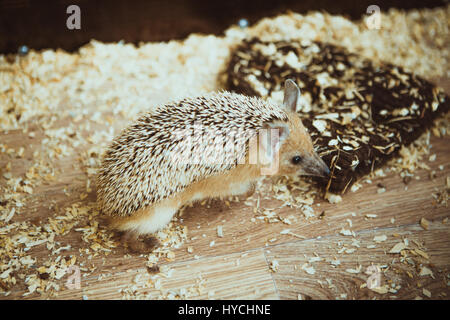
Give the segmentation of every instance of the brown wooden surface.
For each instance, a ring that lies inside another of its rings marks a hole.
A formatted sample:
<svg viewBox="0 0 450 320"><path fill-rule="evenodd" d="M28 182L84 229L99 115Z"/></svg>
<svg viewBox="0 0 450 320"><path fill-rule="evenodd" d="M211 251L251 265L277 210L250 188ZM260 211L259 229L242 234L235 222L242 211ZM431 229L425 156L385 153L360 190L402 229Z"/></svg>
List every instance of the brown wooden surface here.
<svg viewBox="0 0 450 320"><path fill-rule="evenodd" d="M425 161L438 176L430 180L428 171L420 170L416 173L420 180L412 179L407 188L398 174L391 173L384 177L373 179L372 184L364 183L360 191L347 193L340 204L331 204L322 200L313 205L316 213L325 212L323 218L306 219L298 210L286 207L275 210L280 217L295 216L291 226L281 222L269 223L256 219L252 208L241 202L232 202L229 207L217 200L204 205L198 204L186 209L181 218L188 229L188 240L175 253L174 260L161 263L162 270L173 269L171 277L160 276L161 289L139 287L135 294L148 294L147 298L167 297L170 292L179 292L182 288L194 290L190 298L237 299L295 299L299 297L318 299L367 299L375 297L379 299L412 299L418 296L424 298L423 287L430 291L433 299L448 299L450 295L448 283L450 270L450 223L443 220L450 215L450 208L436 204L432 194L445 186L446 177L450 175L450 138L442 138L432 138L432 152L437 154L436 162ZM88 260L79 256L78 261L85 261L87 266L97 268L92 272L82 273L81 290L69 290L64 287L65 276L62 280L58 299L80 299L83 295L91 299L116 299L125 296L118 290L133 287L137 273L148 278L145 256L127 254L123 248L118 247L109 255L99 255ZM63 158L56 166L60 170L57 180L37 187L29 198L26 209L14 216L13 221L31 221L38 225L50 217L60 214L73 203L86 204L95 200L95 187L86 199L80 200L80 194L85 189L86 175L77 164L76 158ZM30 140L19 130L0 133L1 142L14 147L28 146L24 159L14 159L12 171L16 176L25 172L35 145L39 145L39 137ZM363 273L368 266L390 264L395 258L396 262L383 273L383 280L402 285L397 293L379 294L361 286L369 276ZM386 253L403 238L408 238L413 249L417 247L413 240L423 245L423 249L429 256L428 260L417 260L415 267L400 262L401 255ZM63 247L69 243L71 247L64 255L79 255L79 249L84 248L80 232L71 231L68 235L57 237ZM19 281L7 299L41 299L47 297L35 294L25 297L26 287ZM49 256L44 244L31 249L31 255L41 261ZM301 268L315 254L324 260L310 263L317 273L310 275ZM262 194L261 208L277 208L283 203L273 199L262 199L268 194ZM432 270L435 278L418 276L421 266L426 266ZM418 222L424 217L431 222L430 229L424 230ZM378 244L373 241L374 235L387 235L387 240ZM386 193L377 194L378 182L386 186ZM360 264L363 270L357 274L347 273L346 269L356 269ZM343 228L353 231L355 236L344 236L340 232ZM275 259L280 265L276 272L272 272L270 265ZM0 164L3 168L12 158L1 156ZM219 225L223 226L224 237L218 237L216 229ZM351 253L339 253L343 247L357 249ZM336 267L329 262L338 258L342 264ZM351 246L354 238L360 242L360 247ZM291 234L280 234L284 229L290 229ZM366 214L377 214L376 218L368 218ZM189 245L193 248L193 253L186 252ZM376 248L366 248L374 243ZM438 169L441 164L445 170ZM214 240L214 246L209 245Z"/></svg>
<svg viewBox="0 0 450 320"><path fill-rule="evenodd" d="M227 204L217 200L187 208L175 224L187 226L187 241L178 249L174 250L175 258L170 261L160 259L161 274L151 281L161 281L156 290L153 285L145 285L151 276L147 271L147 256L129 254L120 245L109 254L98 254L90 258L80 255L80 250L84 250L90 245L83 241L81 233L74 230L55 239L62 246L70 245L71 249L61 253L65 257L77 256L77 265L83 265L80 290L70 290L65 287L66 275L59 281L60 289L56 298L65 299L110 299L131 298L169 298L183 290L189 292L188 298L211 299L370 299L413 299L418 297L429 299L424 293L424 288L430 292L432 299L450 299L450 221L444 220L450 216L450 209L437 203L433 194L445 188L447 178L450 174L450 136L443 138L431 137L431 154L436 154L436 161L423 161L437 174L432 179L428 170L418 170L406 187L401 177L394 173L373 179L371 184L363 183L362 189L345 194L341 203L331 204L324 200L316 201L313 207L317 215L323 211L325 216L306 219L299 210L287 207L279 208L283 202L273 199L271 192L265 192L271 181L266 181L265 188L251 197L261 199L261 209L274 208L280 218L290 217L292 224L268 223L256 218L253 207L246 205L244 200ZM75 204L83 206L96 201L95 185L85 199L80 200L80 195L85 192L87 176L85 168L80 163L80 157L92 143L76 149L71 155L54 161L52 166L56 171L56 180L39 184L27 198L25 207L13 216L11 222L26 221L38 226L57 216L64 215L66 209ZM11 162L12 176L23 176L34 162L33 151L40 150L44 132L36 123L29 123L27 132L37 132L33 139L23 130L0 131L0 143L17 150L21 147L26 148L23 158L0 154L0 166L2 175L7 162ZM401 287L394 293L379 294L361 286L369 276L363 272L371 265L385 266L382 276L383 283ZM22 296L28 289L20 279L7 297L0 295L0 299L43 299L56 297L37 294ZM31 248L29 254L36 259L38 266L49 257L49 252L44 244ZM389 253L392 246L406 238L411 246L404 252L410 263L402 261L402 255ZM432 270L434 277L418 275L423 266ZM84 216L76 221L79 228L91 224ZM439 79L438 83L449 93L450 89L447 79ZM422 217L431 222L427 231L419 224ZM57 121L53 126L60 128L68 125L68 119ZM374 236L386 235L386 241L374 243ZM429 256L425 259L413 251L419 248ZM379 182L385 186L387 192L377 193ZM314 275L304 271L303 266L315 268ZM353 237L341 234L342 229L353 231ZM217 237L218 225L223 227L223 237ZM95 132L106 128L92 125L90 131ZM275 260L280 265L275 272L270 269ZM345 270L360 268L360 273L350 273ZM320 257L322 261L308 262L314 256ZM4 186L5 180L0 174L0 184ZM115 125L119 128L125 123L118 121ZM339 266L330 263L335 260L340 260ZM192 246L193 252L189 253L187 248ZM287 229L291 230L289 234L282 234ZM101 217L92 219L102 222Z"/></svg>

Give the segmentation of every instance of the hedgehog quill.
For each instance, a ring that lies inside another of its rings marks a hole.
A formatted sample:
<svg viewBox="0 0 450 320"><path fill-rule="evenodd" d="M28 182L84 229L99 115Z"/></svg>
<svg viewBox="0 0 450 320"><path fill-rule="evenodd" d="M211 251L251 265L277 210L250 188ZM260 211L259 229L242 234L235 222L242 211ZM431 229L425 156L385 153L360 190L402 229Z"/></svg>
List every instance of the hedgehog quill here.
<svg viewBox="0 0 450 320"><path fill-rule="evenodd" d="M167 225L182 205L209 198L215 198L235 195L250 194L254 191L254 182L263 175L295 175L328 176L330 172L327 166L314 150L313 142L295 111L300 94L298 86L291 79L285 82L283 106L278 106L258 98L227 92L214 93L195 98L190 98L158 107L153 111L143 115L116 138L104 154L97 181L97 201L103 213L109 215L111 228L123 233L123 240L130 251L143 252L152 250L157 244L151 235ZM140 236L149 236L143 241L138 240Z"/></svg>

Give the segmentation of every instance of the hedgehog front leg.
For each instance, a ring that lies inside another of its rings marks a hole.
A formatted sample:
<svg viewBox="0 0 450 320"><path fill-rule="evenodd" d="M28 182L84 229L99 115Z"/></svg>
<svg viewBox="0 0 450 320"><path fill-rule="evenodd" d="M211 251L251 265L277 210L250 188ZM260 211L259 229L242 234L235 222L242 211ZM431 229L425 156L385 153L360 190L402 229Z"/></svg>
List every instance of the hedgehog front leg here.
<svg viewBox="0 0 450 320"><path fill-rule="evenodd" d="M239 183L231 184L230 187L230 194L233 195L242 196L246 198L250 197L255 191L256 187L256 183L252 181L248 182Z"/></svg>

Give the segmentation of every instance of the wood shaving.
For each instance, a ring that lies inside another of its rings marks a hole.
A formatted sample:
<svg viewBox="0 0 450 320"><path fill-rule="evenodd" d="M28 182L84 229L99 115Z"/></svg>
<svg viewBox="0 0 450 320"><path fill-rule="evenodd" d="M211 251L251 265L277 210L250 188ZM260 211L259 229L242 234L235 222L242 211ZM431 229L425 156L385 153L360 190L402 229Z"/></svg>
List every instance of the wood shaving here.
<svg viewBox="0 0 450 320"><path fill-rule="evenodd" d="M378 235L380 236L375 236L373 240L378 243L383 242L387 240L387 236L385 235Z"/></svg>
<svg viewBox="0 0 450 320"><path fill-rule="evenodd" d="M272 260L269 265L269 267L272 273L273 272L277 272L279 267L279 264L277 260Z"/></svg>
<svg viewBox="0 0 450 320"><path fill-rule="evenodd" d="M424 230L428 230L429 228L429 221L427 219L423 218L421 218L420 223L420 224Z"/></svg>
<svg viewBox="0 0 450 320"><path fill-rule="evenodd" d="M406 243L401 242L399 243L398 243L388 252L391 253L399 253L403 250L407 248L408 247L404 244Z"/></svg>

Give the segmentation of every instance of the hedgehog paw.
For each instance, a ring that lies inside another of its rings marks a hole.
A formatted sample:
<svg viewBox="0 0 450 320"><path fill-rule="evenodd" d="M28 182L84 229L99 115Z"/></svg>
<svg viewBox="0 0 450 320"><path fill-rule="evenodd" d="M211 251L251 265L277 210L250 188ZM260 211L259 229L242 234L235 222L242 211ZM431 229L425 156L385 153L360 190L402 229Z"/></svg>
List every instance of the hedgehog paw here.
<svg viewBox="0 0 450 320"><path fill-rule="evenodd" d="M243 195L244 199L246 199L254 194L256 190L256 183L252 182L250 185L250 186L247 192Z"/></svg>
<svg viewBox="0 0 450 320"><path fill-rule="evenodd" d="M156 237L151 237L144 239L143 243L145 244L148 251L150 252L159 247L161 243L160 242Z"/></svg>
<svg viewBox="0 0 450 320"><path fill-rule="evenodd" d="M147 238L142 241L135 235L129 232L126 232L122 237L123 242L130 252L135 253L149 253L159 246L159 240L153 237Z"/></svg>

